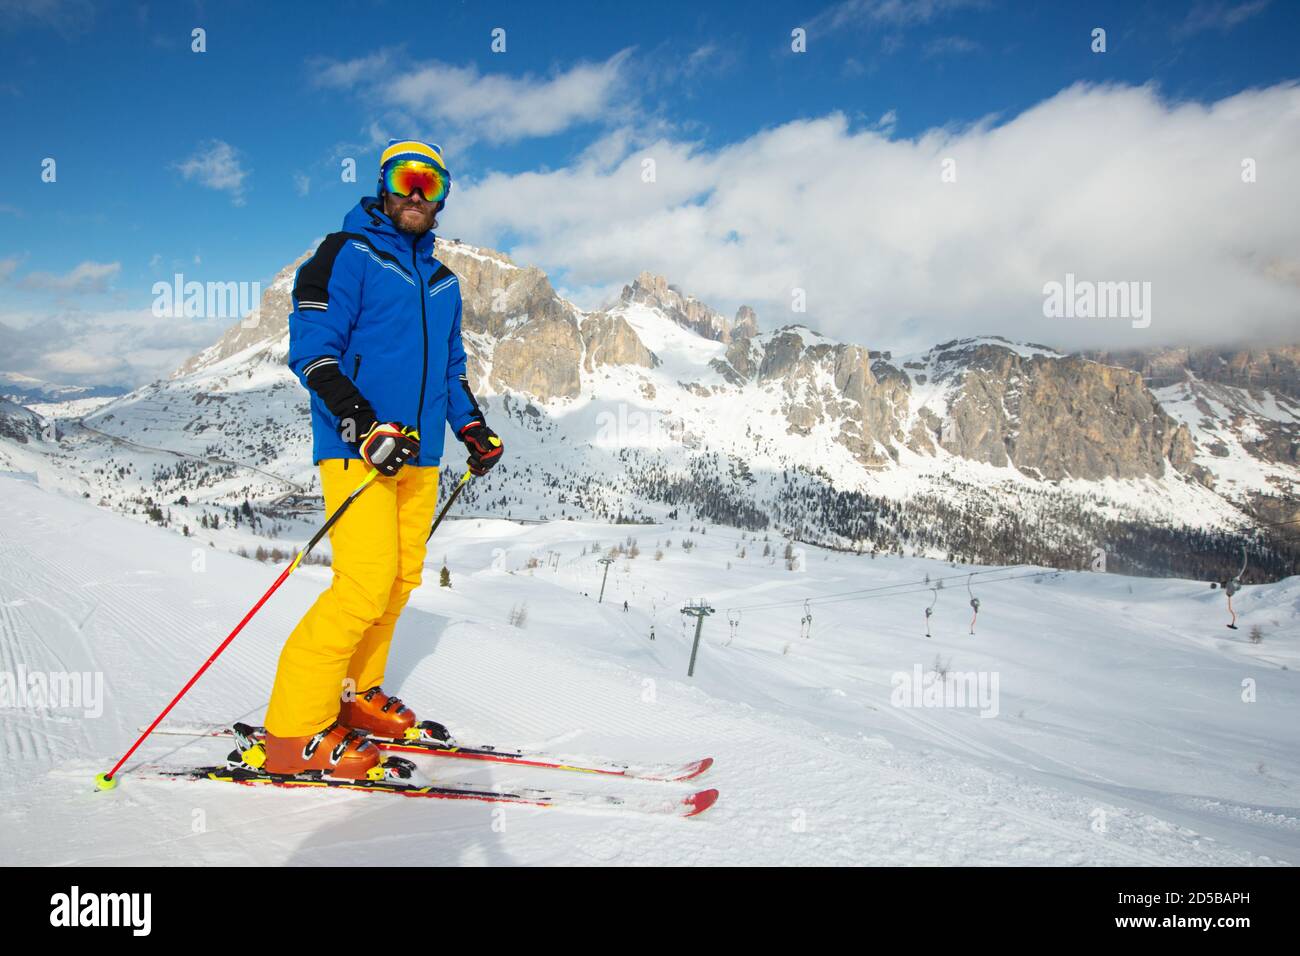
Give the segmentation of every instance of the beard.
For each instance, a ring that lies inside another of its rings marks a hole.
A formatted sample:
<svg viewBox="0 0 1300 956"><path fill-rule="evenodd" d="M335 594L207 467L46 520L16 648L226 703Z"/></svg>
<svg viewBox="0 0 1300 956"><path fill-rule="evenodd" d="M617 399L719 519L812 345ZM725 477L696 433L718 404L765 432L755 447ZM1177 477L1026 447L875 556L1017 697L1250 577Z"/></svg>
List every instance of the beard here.
<svg viewBox="0 0 1300 956"><path fill-rule="evenodd" d="M398 230L404 233L417 236L429 231L435 224L435 205L427 203L417 205L408 203L395 197L390 196L386 198L386 212Z"/></svg>

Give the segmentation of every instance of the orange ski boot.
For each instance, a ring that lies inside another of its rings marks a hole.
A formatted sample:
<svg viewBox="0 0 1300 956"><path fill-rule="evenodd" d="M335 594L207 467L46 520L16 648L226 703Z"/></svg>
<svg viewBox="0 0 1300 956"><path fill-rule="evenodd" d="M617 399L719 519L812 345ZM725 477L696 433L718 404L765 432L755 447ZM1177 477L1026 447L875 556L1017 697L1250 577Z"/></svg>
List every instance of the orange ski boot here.
<svg viewBox="0 0 1300 956"><path fill-rule="evenodd" d="M443 725L433 721L418 722L415 714L398 698L386 695L380 687L376 686L355 697L352 701L342 703L340 710L340 720L350 726L379 738L401 741L418 741L437 745L454 746L449 733Z"/></svg>
<svg viewBox="0 0 1300 956"><path fill-rule="evenodd" d="M307 771L320 771L334 777L348 779L373 779L382 774L381 755L378 749L367 740L363 732L350 728L337 721L316 734L298 737L277 737L268 732L262 742L264 758L260 770L275 774L297 774ZM249 763L250 752L256 760L256 750L244 753L244 762Z"/></svg>

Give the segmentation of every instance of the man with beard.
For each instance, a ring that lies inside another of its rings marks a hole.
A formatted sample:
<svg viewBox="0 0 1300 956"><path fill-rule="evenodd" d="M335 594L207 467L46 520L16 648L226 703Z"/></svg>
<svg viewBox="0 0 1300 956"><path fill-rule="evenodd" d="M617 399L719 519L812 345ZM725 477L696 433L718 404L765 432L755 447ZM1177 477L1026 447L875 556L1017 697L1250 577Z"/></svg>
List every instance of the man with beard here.
<svg viewBox="0 0 1300 956"><path fill-rule="evenodd" d="M433 721L418 721L413 711L381 688L395 624L413 589L421 582L427 536L435 512L445 421L467 449L469 471L481 476L500 459L503 449L469 388L461 331L462 299L457 277L434 256L436 216L444 207L451 181L439 145L394 139L382 153L377 197L365 197L345 217L342 231L329 235L295 275L288 363L310 394L314 461L319 466L326 513L332 514L373 468L379 473L330 529L333 581L298 623L282 650L266 720L263 770L284 775L313 770L348 779L365 778L379 763L379 751L367 738L448 740L446 728Z"/></svg>

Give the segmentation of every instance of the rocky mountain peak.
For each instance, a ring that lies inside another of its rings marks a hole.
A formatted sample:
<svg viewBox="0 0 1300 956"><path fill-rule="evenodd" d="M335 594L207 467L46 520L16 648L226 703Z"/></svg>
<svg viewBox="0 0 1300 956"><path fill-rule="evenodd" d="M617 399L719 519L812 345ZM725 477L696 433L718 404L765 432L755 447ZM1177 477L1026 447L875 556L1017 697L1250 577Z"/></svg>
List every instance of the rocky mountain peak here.
<svg viewBox="0 0 1300 956"><path fill-rule="evenodd" d="M756 312L749 305L741 305L738 310L731 329L731 339L750 338L759 334Z"/></svg>
<svg viewBox="0 0 1300 956"><path fill-rule="evenodd" d="M641 272L632 284L624 287L621 296L621 302L625 304L639 304L654 308L676 323L706 338L726 343L731 341L733 325L725 316L669 283L665 277L648 272Z"/></svg>
<svg viewBox="0 0 1300 956"><path fill-rule="evenodd" d="M0 436L24 444L30 441L40 441L51 437L52 432L44 418L27 407L0 397Z"/></svg>

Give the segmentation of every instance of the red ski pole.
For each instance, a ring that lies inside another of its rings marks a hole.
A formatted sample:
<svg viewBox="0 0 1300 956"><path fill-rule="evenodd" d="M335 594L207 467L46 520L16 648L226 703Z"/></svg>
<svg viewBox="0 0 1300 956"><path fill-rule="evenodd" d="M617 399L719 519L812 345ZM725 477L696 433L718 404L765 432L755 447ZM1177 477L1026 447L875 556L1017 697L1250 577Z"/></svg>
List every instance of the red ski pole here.
<svg viewBox="0 0 1300 956"><path fill-rule="evenodd" d="M121 767L167 715L230 644L247 623L295 569L350 505L380 472L373 469L322 526L269 588L195 673L179 692L109 771L96 776L96 787L101 790L113 789L116 785L116 776Z"/></svg>

